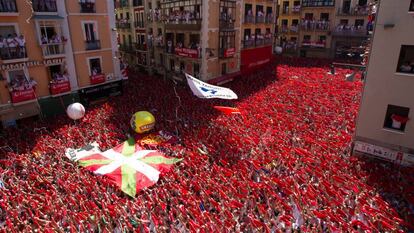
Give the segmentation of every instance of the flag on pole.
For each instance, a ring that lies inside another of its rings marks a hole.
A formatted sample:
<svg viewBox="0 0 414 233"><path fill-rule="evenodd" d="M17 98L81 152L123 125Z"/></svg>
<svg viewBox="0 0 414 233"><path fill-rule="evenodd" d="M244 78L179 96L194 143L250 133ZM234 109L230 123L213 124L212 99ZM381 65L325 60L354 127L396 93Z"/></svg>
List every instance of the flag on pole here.
<svg viewBox="0 0 414 233"><path fill-rule="evenodd" d="M230 99L237 99L238 97L231 89L212 85L201 81L186 73L185 74L188 85L189 85L194 95L200 98L205 98L209 99L209 98Z"/></svg>
<svg viewBox="0 0 414 233"><path fill-rule="evenodd" d="M240 110L237 108L230 107L220 106L214 106L215 109L222 112L227 115L236 114L241 114Z"/></svg>
<svg viewBox="0 0 414 233"><path fill-rule="evenodd" d="M95 149L87 150L76 150L72 153L69 153L70 149L66 151L66 156L73 161L77 161L80 166L84 167L88 170L93 172L98 175L104 175L117 185L121 190L133 198L139 190L153 185L158 181L160 174L169 171L174 163L181 161L181 159L173 158L169 158L165 156L160 152L155 150L143 150L132 138L110 150L103 152L96 151Z"/></svg>

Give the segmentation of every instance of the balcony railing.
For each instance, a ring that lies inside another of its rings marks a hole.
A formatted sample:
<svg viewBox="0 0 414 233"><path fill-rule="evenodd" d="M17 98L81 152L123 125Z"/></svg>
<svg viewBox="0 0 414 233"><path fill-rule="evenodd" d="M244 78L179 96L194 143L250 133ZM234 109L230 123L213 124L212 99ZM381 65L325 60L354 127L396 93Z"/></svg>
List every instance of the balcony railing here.
<svg viewBox="0 0 414 233"><path fill-rule="evenodd" d="M236 22L232 19L220 19L219 22L219 26L221 30L233 30L234 28L234 22Z"/></svg>
<svg viewBox="0 0 414 233"><path fill-rule="evenodd" d="M300 13L301 7L300 5L295 5L297 6L293 6L291 12L295 14Z"/></svg>
<svg viewBox="0 0 414 233"><path fill-rule="evenodd" d="M80 9L81 13L94 13L96 12L95 3L96 2L82 1L80 3L81 11Z"/></svg>
<svg viewBox="0 0 414 233"><path fill-rule="evenodd" d="M289 32L297 33L299 29L298 25L294 25L290 26L289 30L291 31Z"/></svg>
<svg viewBox="0 0 414 233"><path fill-rule="evenodd" d="M92 40L94 41L90 40L92 41L85 41L86 49L87 50L96 50L101 49L101 45L100 40Z"/></svg>
<svg viewBox="0 0 414 233"><path fill-rule="evenodd" d="M27 58L26 47L7 47L5 48L0 48L0 56L2 60L10 60Z"/></svg>
<svg viewBox="0 0 414 233"><path fill-rule="evenodd" d="M338 8L337 15L342 16L352 15L357 16L363 16L368 15L369 11L369 10L368 6L355 6L357 7L349 8L351 7L343 8Z"/></svg>
<svg viewBox="0 0 414 233"><path fill-rule="evenodd" d="M267 15L265 18L265 23L268 23L269 24L274 22L274 19L273 15Z"/></svg>
<svg viewBox="0 0 414 233"><path fill-rule="evenodd" d="M334 7L335 5L335 1L333 0L302 0L302 7Z"/></svg>
<svg viewBox="0 0 414 233"><path fill-rule="evenodd" d="M134 43L135 49L141 51L146 51L147 49L147 45L145 44L140 44Z"/></svg>
<svg viewBox="0 0 414 233"><path fill-rule="evenodd" d="M33 0L32 3L33 10L36 12L57 12L57 9L56 0Z"/></svg>
<svg viewBox="0 0 414 233"><path fill-rule="evenodd" d="M14 13L18 11L17 8L16 1L14 0L0 0L0 13Z"/></svg>
<svg viewBox="0 0 414 233"><path fill-rule="evenodd" d="M131 27L131 22L130 24L129 20L121 20L117 22L116 23L116 28L125 29L130 29Z"/></svg>
<svg viewBox="0 0 414 233"><path fill-rule="evenodd" d="M245 15L244 18L244 23L254 23L255 21L255 17L252 15Z"/></svg>
<svg viewBox="0 0 414 233"><path fill-rule="evenodd" d="M60 55L65 53L65 44L63 43L54 43L50 44L42 44L41 47L42 48L43 56L49 56Z"/></svg>
<svg viewBox="0 0 414 233"><path fill-rule="evenodd" d="M367 31L366 28L362 27L347 26L339 25L332 33L333 36L355 37L364 37L369 36Z"/></svg>
<svg viewBox="0 0 414 233"><path fill-rule="evenodd" d="M307 20L305 20L304 22L302 19L301 30L308 31L329 31L330 29L330 22L328 21Z"/></svg>
<svg viewBox="0 0 414 233"><path fill-rule="evenodd" d="M266 45L271 45L272 43L272 39L270 33L269 35L265 36L262 38L250 39L242 41L243 47L244 48L249 48L258 47Z"/></svg>
<svg viewBox="0 0 414 233"><path fill-rule="evenodd" d="M142 21L135 21L134 24L135 27L138 28L144 28L145 26L144 27L144 22Z"/></svg>
<svg viewBox="0 0 414 233"><path fill-rule="evenodd" d="M256 23L264 23L265 21L265 16L256 16Z"/></svg>

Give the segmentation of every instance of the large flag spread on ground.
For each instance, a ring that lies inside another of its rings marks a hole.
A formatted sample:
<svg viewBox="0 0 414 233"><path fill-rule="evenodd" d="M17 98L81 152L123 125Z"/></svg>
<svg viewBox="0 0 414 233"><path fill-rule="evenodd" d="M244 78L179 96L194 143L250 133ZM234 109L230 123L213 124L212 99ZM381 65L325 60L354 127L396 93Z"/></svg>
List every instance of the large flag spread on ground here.
<svg viewBox="0 0 414 233"><path fill-rule="evenodd" d="M159 175L168 171L169 171L173 164L181 160L176 158L169 158L158 151L154 150L143 150L132 138L127 141L105 152L101 152L92 144L78 150L68 149L66 152L66 156L73 161L77 161L79 165L93 172L98 175L104 175L114 182L120 189L131 197L135 197L137 191L155 184L159 180Z"/></svg>
<svg viewBox="0 0 414 233"><path fill-rule="evenodd" d="M227 115L236 114L241 114L241 111L237 108L230 107L220 106L214 106L215 109L222 112Z"/></svg>
<svg viewBox="0 0 414 233"><path fill-rule="evenodd" d="M189 85L194 95L195 95L200 98L211 98L230 99L237 99L238 97L231 89L212 85L201 81L186 73L185 74L188 85Z"/></svg>

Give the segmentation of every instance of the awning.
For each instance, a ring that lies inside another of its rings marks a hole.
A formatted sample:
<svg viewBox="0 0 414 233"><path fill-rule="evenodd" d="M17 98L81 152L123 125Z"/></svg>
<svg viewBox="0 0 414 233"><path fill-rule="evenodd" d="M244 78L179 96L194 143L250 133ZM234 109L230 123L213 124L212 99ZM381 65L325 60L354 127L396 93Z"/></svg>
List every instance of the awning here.
<svg viewBox="0 0 414 233"><path fill-rule="evenodd" d="M37 20L63 20L64 18L60 16L56 15L34 15L32 18L32 19Z"/></svg>
<svg viewBox="0 0 414 233"><path fill-rule="evenodd" d="M235 77L240 76L241 76L241 72L239 71L231 73L209 80L208 83L216 85L220 85L225 83L228 82L232 81Z"/></svg>

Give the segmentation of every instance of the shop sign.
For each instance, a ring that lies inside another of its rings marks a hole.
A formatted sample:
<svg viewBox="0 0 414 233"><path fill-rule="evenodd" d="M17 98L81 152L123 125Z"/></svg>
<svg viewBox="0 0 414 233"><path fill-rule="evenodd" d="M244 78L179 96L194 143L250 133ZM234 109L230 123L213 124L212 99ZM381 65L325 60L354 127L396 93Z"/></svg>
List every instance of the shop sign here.
<svg viewBox="0 0 414 233"><path fill-rule="evenodd" d="M29 61L25 62L8 64L4 64L0 66L0 70L2 71L17 70L22 69L26 67L28 68L29 67L44 66L48 66L57 64L61 64L65 62L65 58L59 58L57 59L49 59L41 61Z"/></svg>

